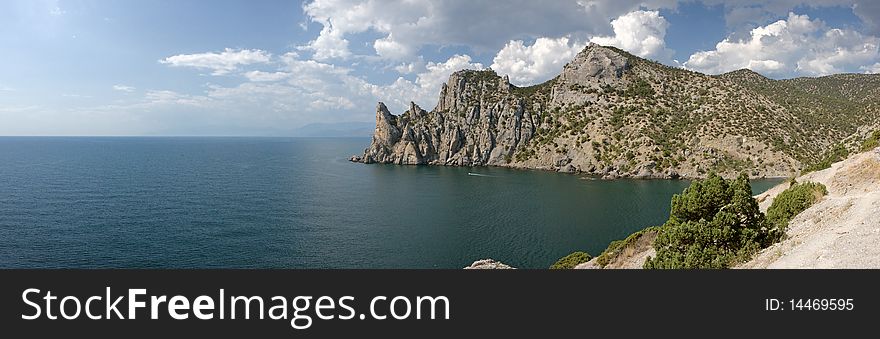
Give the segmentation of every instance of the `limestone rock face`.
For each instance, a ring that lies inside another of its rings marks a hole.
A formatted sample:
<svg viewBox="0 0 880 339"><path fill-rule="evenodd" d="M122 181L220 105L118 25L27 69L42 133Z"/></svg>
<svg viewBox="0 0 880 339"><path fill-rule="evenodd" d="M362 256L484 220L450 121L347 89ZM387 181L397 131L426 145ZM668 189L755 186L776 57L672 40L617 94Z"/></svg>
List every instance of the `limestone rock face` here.
<svg viewBox="0 0 880 339"><path fill-rule="evenodd" d="M597 92L601 91L603 87L617 87L627 84L628 80L624 78L626 71L632 67L627 57L610 49L600 47L592 42L588 47L581 51L572 61L565 65L553 87L552 100L553 105L570 104L579 104L589 101L596 101L598 97ZM585 91L594 93L585 95Z"/></svg>
<svg viewBox="0 0 880 339"><path fill-rule="evenodd" d="M400 116L392 116L382 102L378 104L376 118L376 128L372 142L362 158L365 163L384 163L418 165L424 164L466 166L501 165L509 163L513 153L525 146L534 134L535 124L531 111L527 110L520 98L511 94L507 78L503 78L490 71L460 71L451 75L447 83L443 85L437 107L431 112L426 111L414 103L410 103L410 108Z"/></svg>
<svg viewBox="0 0 880 339"><path fill-rule="evenodd" d="M715 76L670 67L634 56L619 49L590 44L566 64L558 76L539 85L520 87L510 84L507 76L500 76L491 70L465 70L454 72L442 86L436 107L428 111L413 103L400 115L393 115L382 102L376 108L376 127L371 143L363 154L349 159L356 162L410 165L499 166L583 173L599 178L700 178L713 171L725 177L734 177L744 171L751 177L785 177L795 174L807 164L821 160L824 152L842 141L851 149L860 141L858 126L880 126L880 75L853 75L811 79L771 80L752 72L741 71ZM832 103L845 102L851 105L821 106L822 102L805 101L804 106L790 106L802 102L793 99L817 97L809 90L828 87L833 88L858 88L860 95L842 91L832 98ZM816 119L834 115L833 121ZM848 107L844 110L829 112L836 107Z"/></svg>

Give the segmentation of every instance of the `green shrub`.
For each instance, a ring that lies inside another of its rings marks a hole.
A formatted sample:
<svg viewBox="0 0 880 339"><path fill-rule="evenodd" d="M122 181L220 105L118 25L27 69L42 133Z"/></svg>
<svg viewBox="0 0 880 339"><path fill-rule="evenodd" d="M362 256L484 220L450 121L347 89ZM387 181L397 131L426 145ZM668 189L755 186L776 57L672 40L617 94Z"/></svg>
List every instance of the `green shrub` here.
<svg viewBox="0 0 880 339"><path fill-rule="evenodd" d="M577 251L563 257L556 262L550 266L550 269L573 269L577 265L589 261L592 257L588 254L584 252Z"/></svg>
<svg viewBox="0 0 880 339"><path fill-rule="evenodd" d="M600 255L596 257L596 264L603 267L608 265L613 258L617 256L618 251L637 241L644 235L649 232L655 232L659 227L649 227L645 229L634 233L630 235L625 239L612 241L609 245Z"/></svg>
<svg viewBox="0 0 880 339"><path fill-rule="evenodd" d="M760 212L757 202L751 195L751 189L747 175L743 173L736 180L728 181L713 173L704 180L695 181L681 193L672 198L670 219L658 229L658 236L654 243L656 257L647 259L644 268L726 268L739 261L745 260L767 243L768 234L764 214Z"/></svg>
<svg viewBox="0 0 880 339"><path fill-rule="evenodd" d="M863 152L871 150L879 146L880 146L880 130L876 131L875 131L865 140L864 140L861 146L861 151Z"/></svg>
<svg viewBox="0 0 880 339"><path fill-rule="evenodd" d="M808 182L804 183L799 183L792 181L791 186L776 197L767 211L766 218L772 235L778 239L783 235L788 224L792 218L818 201L825 195L827 195L827 190L825 186L819 183Z"/></svg>
<svg viewBox="0 0 880 339"><path fill-rule="evenodd" d="M833 163L840 161L846 158L849 153L842 145L838 144L819 161L804 168L801 172L802 175L808 173L825 169L830 168Z"/></svg>

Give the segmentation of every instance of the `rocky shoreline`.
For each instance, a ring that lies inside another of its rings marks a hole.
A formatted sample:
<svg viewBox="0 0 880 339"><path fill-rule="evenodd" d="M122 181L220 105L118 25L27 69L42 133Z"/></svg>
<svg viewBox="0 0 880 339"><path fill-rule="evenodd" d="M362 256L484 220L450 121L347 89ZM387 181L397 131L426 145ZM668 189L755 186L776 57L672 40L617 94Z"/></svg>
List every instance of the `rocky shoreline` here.
<svg viewBox="0 0 880 339"><path fill-rule="evenodd" d="M792 177L808 164L820 161L833 143L854 149L859 131L846 124L802 125L814 107L788 107L790 101L760 91L768 86L779 86L789 92L801 90L794 83L768 79L747 70L712 76L669 67L636 57L619 49L591 44L566 65L558 76L544 83L528 87L517 87L491 70L465 70L454 72L442 87L436 107L429 111L412 102L401 115L393 115L381 101L376 107L376 125L370 145L360 154L349 157L352 162L409 165L468 166L493 166L584 174L600 178L686 179L705 178L711 171L729 179L744 172L751 178ZM846 86L870 85L880 78L855 76L800 81L845 82ZM837 99L859 105L865 103L842 95ZM841 119L867 119L841 116Z"/></svg>

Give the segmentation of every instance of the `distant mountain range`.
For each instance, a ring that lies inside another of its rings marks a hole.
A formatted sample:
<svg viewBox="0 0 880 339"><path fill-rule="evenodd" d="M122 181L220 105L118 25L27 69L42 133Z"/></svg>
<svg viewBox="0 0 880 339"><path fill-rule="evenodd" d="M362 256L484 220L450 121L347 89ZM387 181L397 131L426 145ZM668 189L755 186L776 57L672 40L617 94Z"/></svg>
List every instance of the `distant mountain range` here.
<svg viewBox="0 0 880 339"><path fill-rule="evenodd" d="M864 137L880 125L880 75L844 74L815 78L772 80L746 69L715 76L670 67L634 56L616 48L590 44L566 65L558 76L544 83L528 87L517 87L491 70L466 70L455 72L442 88L437 106L429 112L413 104L401 116L392 115L382 102L378 104L373 141L361 156L352 159L369 163L419 164L463 166L501 166L587 173L607 177L702 177L712 170L728 177L745 170L751 177L788 177L812 163L821 161L831 148L855 149Z"/></svg>

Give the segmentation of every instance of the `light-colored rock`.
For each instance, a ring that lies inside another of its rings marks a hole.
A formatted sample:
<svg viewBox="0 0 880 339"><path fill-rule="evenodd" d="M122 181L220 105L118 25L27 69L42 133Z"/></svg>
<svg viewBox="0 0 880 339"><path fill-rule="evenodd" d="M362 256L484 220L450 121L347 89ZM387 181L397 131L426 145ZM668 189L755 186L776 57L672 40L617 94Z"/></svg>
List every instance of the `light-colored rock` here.
<svg viewBox="0 0 880 339"><path fill-rule="evenodd" d="M364 161L368 163L419 164L466 166L505 165L511 162L515 152L522 149L534 133L535 125L531 111L526 109L521 99L509 93L509 83L491 71L460 71L452 74L442 90L438 106L430 113L412 103L409 110L397 117L390 114L384 104L380 103L377 108L377 127L370 147L365 150Z"/></svg>
<svg viewBox="0 0 880 339"><path fill-rule="evenodd" d="M483 260L478 260L472 263L470 266L464 267L464 269L515 269L515 268L500 262L496 261L492 259L481 259Z"/></svg>
<svg viewBox="0 0 880 339"><path fill-rule="evenodd" d="M589 261L582 263L579 264L574 267L574 269L602 269L602 267L596 263L596 258L594 258Z"/></svg>
<svg viewBox="0 0 880 339"><path fill-rule="evenodd" d="M619 87L629 83L624 77L624 72L631 68L628 58L610 49L591 43L588 47L581 51L572 61L565 65L561 73L554 84L551 96L553 105L570 104L582 104L588 101L593 102L597 101L599 95L584 95L584 90L589 89L600 91L603 86Z"/></svg>
<svg viewBox="0 0 880 339"><path fill-rule="evenodd" d="M636 57L619 49L590 44L565 65L560 75L542 84L522 88L511 85L506 76L500 76L491 70L465 70L454 72L442 86L436 107L429 112L412 103L402 115L394 116L381 102L377 107L375 132L371 143L362 156L362 162L413 165L498 166L584 173L611 179L622 177L655 178L700 178L713 171L731 179L744 170L753 178L793 176L804 166L798 159L818 158L824 150L855 132L854 128L836 129L838 125L805 126L801 110L811 108L790 109L770 96L747 88L748 81L783 83L743 71L713 76L668 67ZM880 114L866 105L866 120L870 126L880 126ZM805 139L806 127L823 131ZM858 138L848 138L847 144L851 149Z"/></svg>

